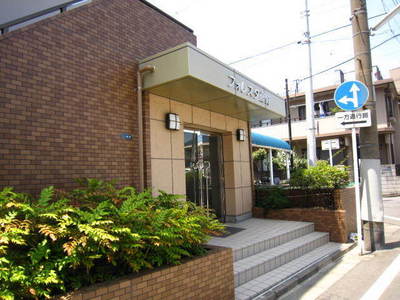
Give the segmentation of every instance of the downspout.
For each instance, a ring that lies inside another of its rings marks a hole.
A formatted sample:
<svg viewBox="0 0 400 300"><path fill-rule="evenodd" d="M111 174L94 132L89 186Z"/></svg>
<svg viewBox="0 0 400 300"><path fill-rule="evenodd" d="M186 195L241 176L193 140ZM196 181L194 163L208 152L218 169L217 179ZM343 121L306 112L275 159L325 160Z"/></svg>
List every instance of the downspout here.
<svg viewBox="0 0 400 300"><path fill-rule="evenodd" d="M137 75L137 113L138 131L139 153L139 182L138 191L141 192L144 190L144 160L143 131L143 105L142 84L143 74L147 72L151 72L151 73L155 71L155 67L148 65L138 70Z"/></svg>
<svg viewBox="0 0 400 300"><path fill-rule="evenodd" d="M252 145L251 126L250 122L248 120L247 124L248 140L249 155L250 167L251 188L252 190L252 209L255 207L256 193L255 185L254 180L254 165L252 153L253 151Z"/></svg>

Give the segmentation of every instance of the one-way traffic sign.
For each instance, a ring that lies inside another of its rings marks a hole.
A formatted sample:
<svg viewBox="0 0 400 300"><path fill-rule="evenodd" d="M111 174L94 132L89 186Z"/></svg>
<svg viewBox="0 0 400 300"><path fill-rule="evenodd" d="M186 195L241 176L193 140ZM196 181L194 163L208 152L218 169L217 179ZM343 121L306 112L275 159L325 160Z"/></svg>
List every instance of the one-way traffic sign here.
<svg viewBox="0 0 400 300"><path fill-rule="evenodd" d="M335 114L335 116L338 128L351 128L366 127L370 127L371 125L371 114L370 110L362 110L364 111L343 112L339 112Z"/></svg>
<svg viewBox="0 0 400 300"><path fill-rule="evenodd" d="M356 81L348 81L341 84L335 91L334 100L337 106L346 111L356 110L362 107L368 99L369 95L368 88L362 82Z"/></svg>

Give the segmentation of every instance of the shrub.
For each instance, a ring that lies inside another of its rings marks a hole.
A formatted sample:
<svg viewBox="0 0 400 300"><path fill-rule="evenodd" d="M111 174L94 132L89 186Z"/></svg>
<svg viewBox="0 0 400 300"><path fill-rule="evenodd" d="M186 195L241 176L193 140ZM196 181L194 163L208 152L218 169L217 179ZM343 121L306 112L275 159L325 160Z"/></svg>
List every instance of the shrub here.
<svg viewBox="0 0 400 300"><path fill-rule="evenodd" d="M95 180L82 180L82 187L71 192L55 191L53 187L45 188L37 200L23 194L16 193L9 187L0 192L0 299L41 299L64 293L94 283L110 279L139 270L169 264L178 264L182 258L205 253L202 244L207 241L210 233L217 233L223 230L223 226L204 209L196 206L190 202L180 201L177 196L164 193L154 198L149 191L138 193L131 187L116 189L113 184Z"/></svg>
<svg viewBox="0 0 400 300"><path fill-rule="evenodd" d="M327 161L318 161L316 165L305 169L299 169L294 172L293 173L290 180L290 185L294 187L307 188L313 189L332 188L340 188L346 186L349 182L349 176L348 172L344 169L329 165Z"/></svg>
<svg viewBox="0 0 400 300"><path fill-rule="evenodd" d="M261 207L267 209L280 209L287 208L291 205L283 189L279 187L270 187L268 188L260 188L260 190L262 189L265 196L263 197L257 197L256 204L257 207Z"/></svg>

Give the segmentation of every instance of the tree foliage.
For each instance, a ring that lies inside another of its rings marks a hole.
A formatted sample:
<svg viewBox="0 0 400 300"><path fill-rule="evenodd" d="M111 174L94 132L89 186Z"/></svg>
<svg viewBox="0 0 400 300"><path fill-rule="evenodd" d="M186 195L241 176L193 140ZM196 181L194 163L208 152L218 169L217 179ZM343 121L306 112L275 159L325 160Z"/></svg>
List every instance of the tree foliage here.
<svg viewBox="0 0 400 300"><path fill-rule="evenodd" d="M261 148L257 150L252 153L252 156L255 161L260 161L265 160L268 156L267 151L265 149Z"/></svg>
<svg viewBox="0 0 400 300"><path fill-rule="evenodd" d="M278 151L276 155L273 159L274 164L276 164L279 169L284 170L286 167L286 158L290 158L290 154L287 152L282 151ZM302 168L302 169L307 168L307 159L301 156L294 151L292 153L293 157L293 160L294 170Z"/></svg>
<svg viewBox="0 0 400 300"><path fill-rule="evenodd" d="M153 197L150 191L138 193L131 187L116 189L113 184L93 179L81 180L82 187L71 192L56 191L52 186L43 190L37 200L26 195L14 192L11 187L0 190L0 299L41 299L64 293L84 286L141 270L169 264L178 264L182 258L201 254L205 251L202 246L209 238L209 234L221 232L224 228L208 211L191 203L179 200L177 196L161 192L158 197Z"/></svg>

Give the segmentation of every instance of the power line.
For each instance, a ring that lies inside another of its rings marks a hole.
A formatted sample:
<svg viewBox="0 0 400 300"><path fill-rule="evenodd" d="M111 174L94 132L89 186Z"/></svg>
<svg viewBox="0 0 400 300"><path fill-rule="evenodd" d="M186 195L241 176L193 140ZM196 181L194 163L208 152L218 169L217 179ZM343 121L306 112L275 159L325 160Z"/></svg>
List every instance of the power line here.
<svg viewBox="0 0 400 300"><path fill-rule="evenodd" d="M272 52L295 44L299 44L302 42L300 41L294 41L268 50L252 55L239 59L228 64L231 65L236 64L240 62L258 57ZM348 24L320 33L319 33L310 37L311 38L315 38L344 28L352 26L350 25L352 24ZM387 13L383 13L369 18L369 19L373 19L384 15Z"/></svg>
<svg viewBox="0 0 400 300"><path fill-rule="evenodd" d="M311 76L313 77L321 74L336 68L340 66L353 60L354 60L355 57L352 57L340 63L330 67L324 70L314 74ZM303 78L299 80L302 81L303 81L310 78L310 76L306 77Z"/></svg>
<svg viewBox="0 0 400 300"><path fill-rule="evenodd" d="M333 39L329 40L322 40L314 41L314 43L320 43L331 42L344 41L348 41L352 38L348 37L350 38Z"/></svg>
<svg viewBox="0 0 400 300"><path fill-rule="evenodd" d="M265 51L254 55L248 56L232 62L228 64L230 65L234 64L247 60L264 55L277 50L287 47L291 45L297 44L297 41L293 42L291 42Z"/></svg>
<svg viewBox="0 0 400 300"><path fill-rule="evenodd" d="M372 50L386 43L387 42L400 36L400 34L397 34L393 36L380 43L377 45L376 45L370 49Z"/></svg>
<svg viewBox="0 0 400 300"><path fill-rule="evenodd" d="M328 68L312 75L312 77L316 76L331 70L336 68L355 59L355 57L354 56L342 62ZM381 46L387 42L400 36L400 33L389 38L375 46L370 49L373 50ZM303 81L310 78L310 76L300 79L300 81Z"/></svg>
<svg viewBox="0 0 400 300"><path fill-rule="evenodd" d="M353 24L348 24L346 25L345 25L335 28L331 30L329 30L325 32L320 33L313 36L310 38L315 38L325 34L331 33L331 32L335 31L348 27L349 27ZM379 15L377 16L373 16L376 17L381 16Z"/></svg>

